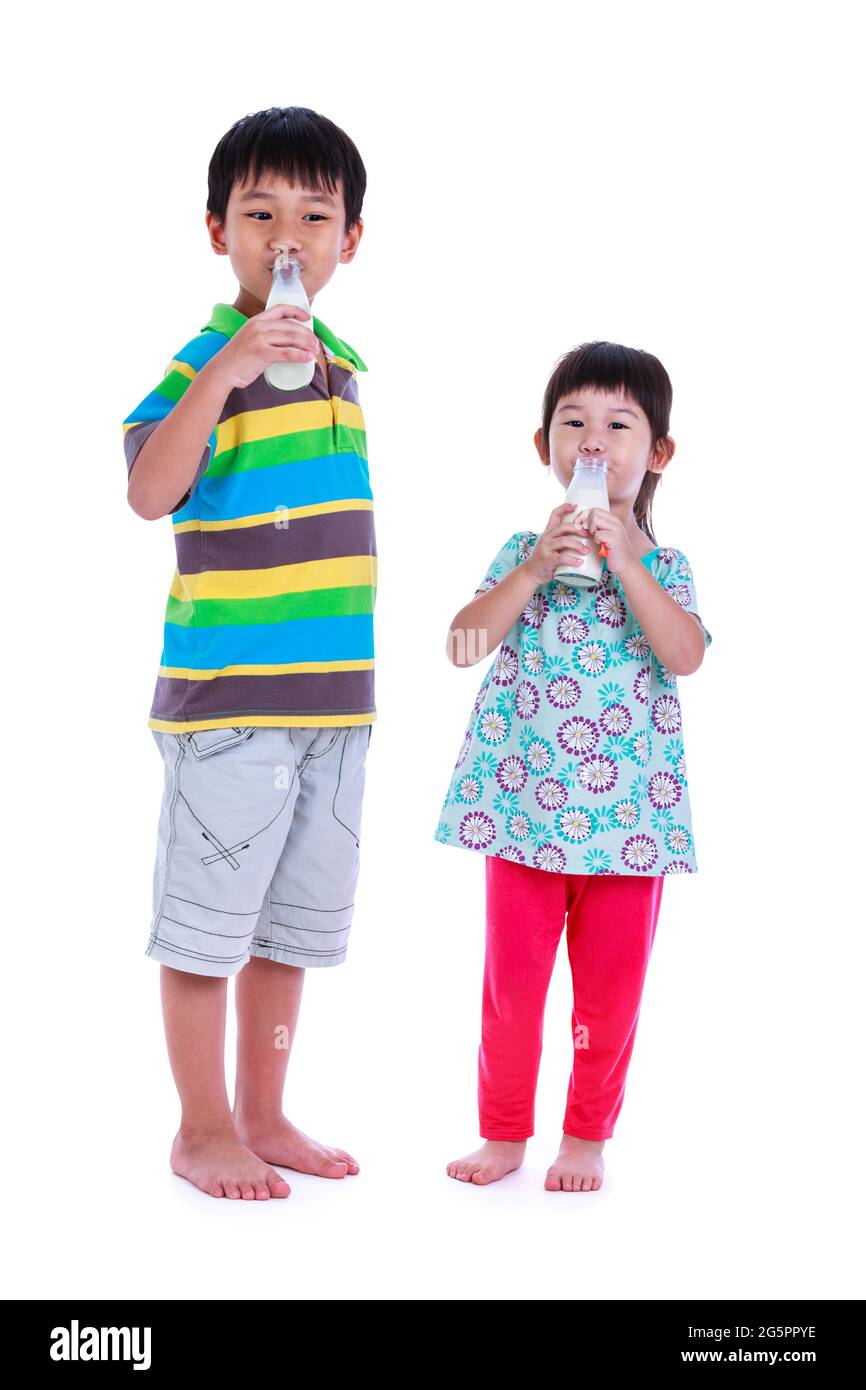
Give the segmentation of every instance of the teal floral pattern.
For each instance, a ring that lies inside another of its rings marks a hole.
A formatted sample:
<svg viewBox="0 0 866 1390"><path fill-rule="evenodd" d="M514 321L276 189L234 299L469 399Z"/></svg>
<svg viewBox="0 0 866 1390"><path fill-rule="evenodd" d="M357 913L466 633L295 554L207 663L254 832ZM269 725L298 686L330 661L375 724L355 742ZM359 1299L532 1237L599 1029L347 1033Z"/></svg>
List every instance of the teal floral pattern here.
<svg viewBox="0 0 866 1390"><path fill-rule="evenodd" d="M476 697L435 832L435 840L552 871L585 874L653 875L697 872L683 738L682 716L675 675L657 659L631 612L619 580L604 564L599 584L578 589L556 578L537 590L498 648ZM675 601L699 618L691 566L682 551L659 547L641 560ZM496 555L475 595L489 589L531 554L538 535L525 531L512 536ZM707 646L713 638L701 621Z"/></svg>

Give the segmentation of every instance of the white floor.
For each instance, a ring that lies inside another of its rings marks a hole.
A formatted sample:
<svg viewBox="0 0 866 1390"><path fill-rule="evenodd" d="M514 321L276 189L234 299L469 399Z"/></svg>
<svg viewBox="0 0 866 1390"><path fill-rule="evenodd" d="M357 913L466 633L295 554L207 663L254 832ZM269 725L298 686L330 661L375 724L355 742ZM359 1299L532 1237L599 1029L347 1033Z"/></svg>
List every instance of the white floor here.
<svg viewBox="0 0 866 1390"><path fill-rule="evenodd" d="M606 1150L607 1177L599 1193L547 1193L541 1184L556 1150L569 1066L570 977L562 944L549 997L534 1137L523 1170L484 1190L446 1177L445 1162L476 1145L475 1057L480 968L480 880L467 854L463 922L440 920L436 889L419 905L397 962L396 928L377 934L364 894L350 966L309 974L287 1088L288 1112L306 1132L353 1151L362 1166L358 1177L330 1181L287 1172L293 1191L286 1200L247 1202L210 1199L170 1172L167 1153L178 1115L158 1010L158 967L126 939L112 963L97 963L68 991L59 973L19 1050L7 1104L6 1297L451 1299L502 1298L850 1298L864 1294L854 1227L862 1218L858 1100L832 1056L841 1042L828 1001L815 963L812 1012L774 961L775 926L743 955L746 923L729 922L726 950L718 950L721 920L696 929L685 907L699 880L673 882L651 964L623 1113ZM465 945L452 950L460 926Z"/></svg>

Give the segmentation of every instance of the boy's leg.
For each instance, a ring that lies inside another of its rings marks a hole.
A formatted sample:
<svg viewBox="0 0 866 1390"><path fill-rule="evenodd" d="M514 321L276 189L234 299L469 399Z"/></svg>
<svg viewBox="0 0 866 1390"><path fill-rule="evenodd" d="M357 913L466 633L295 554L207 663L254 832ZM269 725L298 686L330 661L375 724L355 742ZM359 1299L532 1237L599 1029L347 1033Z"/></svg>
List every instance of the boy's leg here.
<svg viewBox="0 0 866 1390"><path fill-rule="evenodd" d="M371 724L348 726L295 727L286 730L291 740L298 790L290 828L263 902L250 947L250 955L286 965L321 968L341 964L346 957L360 867L360 844L366 758L372 730Z"/></svg>
<svg viewBox="0 0 866 1390"><path fill-rule="evenodd" d="M575 1048L563 1128L565 1134L588 1140L603 1140L611 1136L623 1103L628 1066L634 1045L643 988L660 908L663 877L628 875L571 875L566 934L574 988L572 1031Z"/></svg>
<svg viewBox="0 0 866 1390"><path fill-rule="evenodd" d="M258 1118L276 1120L282 1116L285 1078L298 1019L305 975L303 967L279 966L274 962L254 957L236 979L237 1050L234 1116L241 1121Z"/></svg>
<svg viewBox="0 0 866 1390"><path fill-rule="evenodd" d="M224 1064L226 1001L226 979L180 971L163 964L160 968L162 1007L170 1064L182 1106L181 1122L171 1150L171 1168L210 1196L249 1199L289 1196L289 1184L271 1167L243 1143L236 1134L225 1085Z"/></svg>
<svg viewBox="0 0 866 1390"><path fill-rule="evenodd" d="M291 828L264 903L251 948L252 958L237 978L238 1052L234 1114L237 1128L247 1144L267 1161L322 1176L341 1177L359 1172L359 1165L347 1151L321 1144L293 1126L282 1112L285 1076L300 1005L305 968L337 965L345 959L360 863L360 834L366 758L372 725L297 727L290 730L299 787Z"/></svg>
<svg viewBox="0 0 866 1390"><path fill-rule="evenodd" d="M542 1044L543 1020L546 997L565 918L565 875L492 856L486 856L486 945L482 1003L482 1038L478 1055L478 1094L480 1133L486 1139L523 1140L533 1135L535 1094Z"/></svg>
<svg viewBox="0 0 866 1390"><path fill-rule="evenodd" d="M269 883L283 851L299 789L288 729L244 727L196 731L180 735L153 731L163 759L165 775L153 885L153 917L146 955L178 970L221 979L238 973L246 963ZM292 763L287 776L282 775L287 749Z"/></svg>
<svg viewBox="0 0 866 1390"><path fill-rule="evenodd" d="M282 1112L286 1072L300 1008L305 969L254 956L236 978L235 989L237 1020L237 1070L233 1117L236 1130L248 1147L264 1160L318 1176L339 1178L359 1172L359 1164L346 1150L332 1148L312 1138L292 1124Z"/></svg>
<svg viewBox="0 0 866 1390"><path fill-rule="evenodd" d="M275 779L274 764L280 760L280 739L285 730L241 727L174 735L153 731L165 763L165 785L160 816L154 882L154 915L146 954L159 961L164 1022L169 1056L182 1107L181 1123L171 1151L171 1168L210 1195L249 1198L286 1197L291 1190L283 1178L239 1139L226 1093L224 1062L226 978L242 969L271 875L283 846L298 786Z"/></svg>
<svg viewBox="0 0 866 1390"><path fill-rule="evenodd" d="M224 1061L226 1009L226 980L214 977L199 976L164 965L160 967L160 989L169 1061L182 1107L181 1128L214 1124L232 1119L225 1082Z"/></svg>

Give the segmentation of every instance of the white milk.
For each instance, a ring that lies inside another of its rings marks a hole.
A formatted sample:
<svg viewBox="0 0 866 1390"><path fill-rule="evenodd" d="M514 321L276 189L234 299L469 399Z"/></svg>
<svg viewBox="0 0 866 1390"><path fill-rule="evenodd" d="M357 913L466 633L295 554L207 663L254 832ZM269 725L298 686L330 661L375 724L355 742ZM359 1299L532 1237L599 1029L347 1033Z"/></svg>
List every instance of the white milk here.
<svg viewBox="0 0 866 1390"><path fill-rule="evenodd" d="M584 459L579 458L574 465L573 477L564 499L575 504L575 513L565 515L569 522L576 523L578 511L594 507L609 510L609 502L607 488L607 460L603 458ZM579 567L568 564L559 566L554 572L554 577L577 587L597 584L602 576L602 562L597 543L592 536L581 536L576 532L575 539L585 541L589 547Z"/></svg>
<svg viewBox="0 0 866 1390"><path fill-rule="evenodd" d="M311 308L301 279L300 268L296 260L281 252L274 264L272 288L265 309L284 304L299 305L311 313ZM313 378L315 367L315 359L310 361L296 361L280 360L271 364L265 369L264 376L271 386L284 391L295 391L307 385ZM313 330L312 317L308 320L297 320Z"/></svg>

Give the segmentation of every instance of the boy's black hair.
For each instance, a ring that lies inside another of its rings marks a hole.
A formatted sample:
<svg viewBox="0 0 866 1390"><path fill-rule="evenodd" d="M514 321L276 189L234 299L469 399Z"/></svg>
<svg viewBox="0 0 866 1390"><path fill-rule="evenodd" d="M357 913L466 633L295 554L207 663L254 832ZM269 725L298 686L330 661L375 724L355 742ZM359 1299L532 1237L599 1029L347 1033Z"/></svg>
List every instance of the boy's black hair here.
<svg viewBox="0 0 866 1390"><path fill-rule="evenodd" d="M542 410L544 446L549 458L549 433L554 413L560 400L569 393L586 387L613 392L621 391L639 404L649 419L653 448L668 435L672 400L672 387L667 371L656 357L645 351L605 341L586 342L558 359L545 391ZM634 516L642 532L656 544L651 521L651 502L662 474L647 470L633 506Z"/></svg>
<svg viewBox="0 0 866 1390"><path fill-rule="evenodd" d="M251 174L254 187L260 174L269 173L313 190L325 188L332 194L337 193L336 180L342 179L345 210L345 231L349 230L360 217L366 186L366 171L356 146L342 130L326 117L308 108L295 106L271 108L240 118L220 140L209 163L207 208L224 226L230 193L237 182L244 185Z"/></svg>

